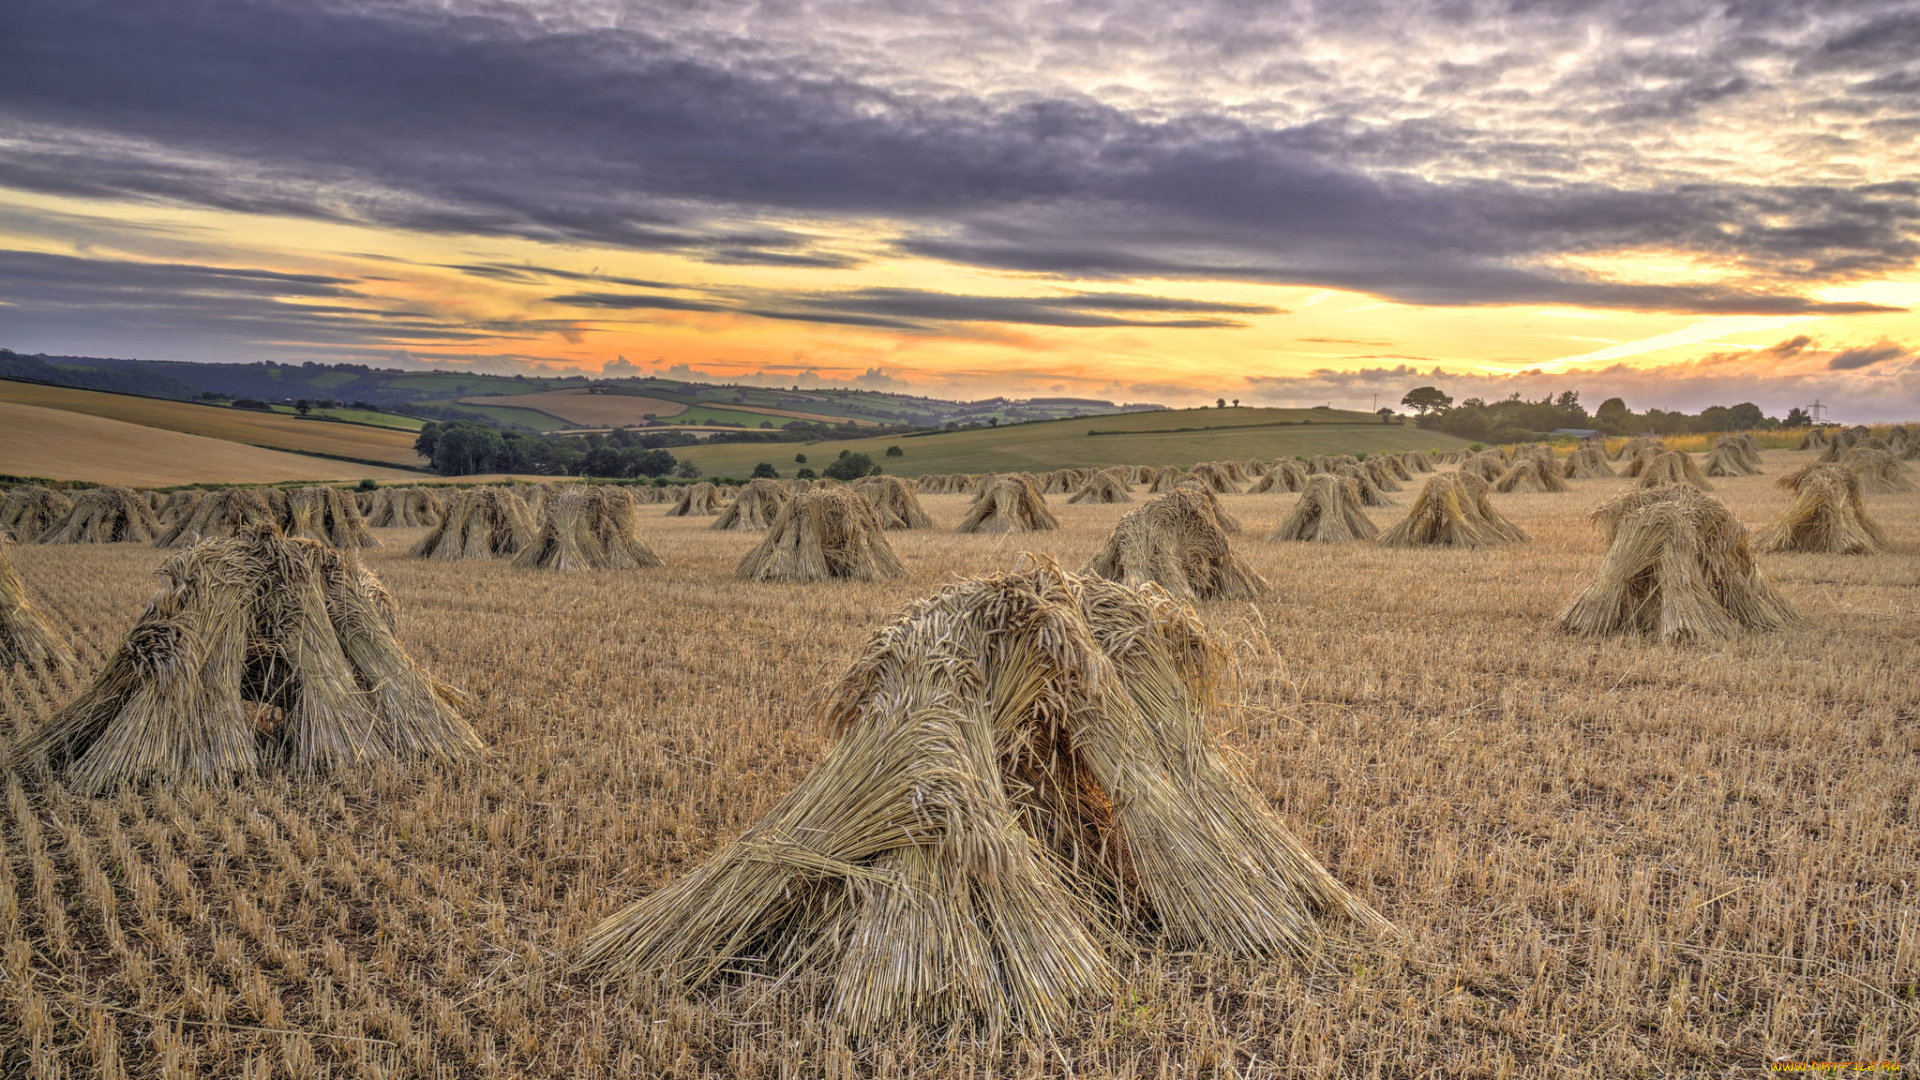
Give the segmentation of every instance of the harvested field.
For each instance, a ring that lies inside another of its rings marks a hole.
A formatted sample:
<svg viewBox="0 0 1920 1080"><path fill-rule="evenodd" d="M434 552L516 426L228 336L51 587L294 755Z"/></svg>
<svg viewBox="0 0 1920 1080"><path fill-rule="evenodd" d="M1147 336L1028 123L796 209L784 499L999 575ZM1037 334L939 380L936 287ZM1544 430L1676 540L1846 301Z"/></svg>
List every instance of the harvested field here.
<svg viewBox="0 0 1920 1080"><path fill-rule="evenodd" d="M646 516L646 539L667 564L644 574L540 574L493 562L408 560L418 528L359 554L399 601L398 641L422 666L473 695L461 712L493 749L482 763L453 767L383 765L345 781L297 781L276 773L235 790L159 790L90 801L6 779L0 833L0 1075L96 1074L112 1059L127 1076L1069 1076L1758 1075L1767 1060L1916 1060L1920 1031L1914 1000L1920 746L1911 673L1919 665L1920 497L1866 494L1893 547L1884 555L1762 554L1761 566L1801 619L1707 649L1561 635L1552 620L1607 547L1585 512L1635 485L1623 478L1580 481L1572 492L1492 499L1534 541L1480 550L1264 542L1299 494L1221 495L1247 529L1234 548L1273 588L1263 599L1201 604L1238 668L1209 724L1288 827L1336 878L1408 935L1404 943L1341 940L1314 960L1230 960L1137 944L1112 995L1090 999L1058 1037L980 1045L923 1031L855 1045L817 1019L810 983L685 992L652 984L598 990L568 970L592 927L715 855L815 771L832 742L807 709L889 614L958 577L1011 569L1022 550L1084 566L1130 505L1055 504L1059 530L1008 536L955 535L968 495L920 495L937 528L887 534L908 574L892 581L779 588L735 582L732 570L761 534L709 531L710 518ZM168 552L124 544L13 548L28 593L78 655L81 678L4 682L0 741L65 705L127 635ZM1764 476L1715 479L1715 495L1753 529L1779 518L1793 497L1772 480L1818 454L1766 451ZM1383 527L1405 511L1367 511Z"/></svg>
<svg viewBox="0 0 1920 1080"><path fill-rule="evenodd" d="M415 432L299 418L288 415L199 405L190 403L0 380L0 402L16 406L32 406L220 440L241 446L331 455L412 467L427 465L414 449ZM126 483L238 482L295 479L345 479L366 476L399 478L410 474L398 471L382 473L377 467L320 458L306 471L271 477L231 475L221 469L192 470L193 460L171 462L174 476L186 472L186 479L130 480ZM115 456L103 447L91 455L100 463L152 469L156 464L147 457L153 449ZM40 432L54 420L32 413L30 431ZM23 473L8 467L1 470L23 475L53 475L46 473ZM105 482L100 476L71 477Z"/></svg>
<svg viewBox="0 0 1920 1080"><path fill-rule="evenodd" d="M111 484L162 486L196 482L269 483L296 480L419 479L418 473L266 449L223 438L208 437L60 409L23 405L0 400L0 473ZM223 410L180 404L179 408L217 414ZM0 382L0 389L28 385Z"/></svg>

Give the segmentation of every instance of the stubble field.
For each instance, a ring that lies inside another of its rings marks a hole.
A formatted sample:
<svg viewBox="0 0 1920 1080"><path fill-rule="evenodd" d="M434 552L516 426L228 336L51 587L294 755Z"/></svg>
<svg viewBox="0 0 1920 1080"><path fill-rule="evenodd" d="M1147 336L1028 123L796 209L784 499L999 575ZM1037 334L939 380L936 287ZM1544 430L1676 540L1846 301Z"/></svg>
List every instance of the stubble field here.
<svg viewBox="0 0 1920 1080"><path fill-rule="evenodd" d="M1769 1059L1920 1061L1920 945L1914 805L1920 780L1920 494L1868 496L1897 549L1882 557L1768 556L1763 565L1803 617L1789 630L1707 649L1567 638L1552 617L1596 566L1603 548L1583 512L1629 482L1600 479L1561 494L1494 497L1534 542L1477 553L1264 542L1296 495L1224 496L1247 530L1236 543L1274 588L1262 602L1207 604L1202 612L1237 657L1213 725L1275 808L1339 878L1399 926L1405 941L1338 941L1304 962L1235 962L1138 946L1124 987L1061 1037L985 1044L918 1030L859 1046L812 1019L804 988L599 989L567 974L573 951L598 920L701 862L805 777L828 745L808 703L898 606L956 577L1007 568L1026 550L1078 567L1128 506L1053 505L1061 531L1006 538L953 535L965 496L922 497L943 532L889 534L910 575L887 585L744 586L729 573L757 537L641 508L642 535L669 564L661 570L567 575L405 559L416 530L384 530L368 561L402 605L400 639L431 669L474 695L469 716L494 749L482 764L84 800L8 777L0 822L0 1074L31 1076L1418 1076L1758 1074ZM164 552L132 546L15 549L29 591L74 639L90 676L141 610ZM1752 528L1786 506L1772 479L1812 455L1768 451L1765 476L1715 481L1719 495ZM40 685L18 671L5 684L5 739L76 693L77 680Z"/></svg>

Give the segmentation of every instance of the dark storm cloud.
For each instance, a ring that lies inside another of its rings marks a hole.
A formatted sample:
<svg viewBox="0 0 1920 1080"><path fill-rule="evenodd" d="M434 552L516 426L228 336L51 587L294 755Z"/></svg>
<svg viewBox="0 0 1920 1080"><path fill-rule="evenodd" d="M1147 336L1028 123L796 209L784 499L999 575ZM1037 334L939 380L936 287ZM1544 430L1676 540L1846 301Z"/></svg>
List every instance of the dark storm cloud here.
<svg viewBox="0 0 1920 1080"><path fill-rule="evenodd" d="M291 340L352 345L374 343L464 343L550 331L571 331L573 323L563 320L533 320L522 322L455 323L424 312L381 306L383 302L354 289L352 279L257 269L139 262L0 249L0 333L25 334L54 327L83 327L89 334L111 330L215 339L232 344L267 344Z"/></svg>
<svg viewBox="0 0 1920 1080"><path fill-rule="evenodd" d="M1911 183L1739 184L1647 159L1634 139L1780 90L1764 72L1782 60L1848 80L1808 107L1845 101L1868 130L1897 130L1915 111L1897 91L1920 16L1853 5L1582 2L1308 5L1302 14L1243 3L1109 4L1092 23L1069 11L1017 18L885 4L634 9L606 18L559 8L533 16L496 6L242 2L131 4L101 0L14 0L0 11L0 186L66 195L131 198L439 232L680 253L709 263L843 269L861 265L861 254L819 248L782 226L799 218L900 222L897 251L985 267L1092 278L1160 276L1346 287L1416 304L1543 303L1771 314L1863 311L1802 298L1801 283L1892 272L1920 260L1920 202ZM1042 326L1134 325L1109 311L967 297L906 299L875 294L832 307L846 317L963 321L995 309ZM1010 71L1109 57L1190 92L1141 101L954 75L1002 54ZM1637 248L1671 248L1734 269L1747 283L1698 286L1624 285L1548 267L1549 259ZM1410 86L1375 87L1307 46L1404 51ZM1496 32L1507 46L1478 61L1421 55ZM461 272L508 281L537 269L473 263ZM823 319L799 296L761 309ZM1236 325L1218 315L1155 322L1158 326ZM1530 75L1577 51L1582 60L1563 75Z"/></svg>

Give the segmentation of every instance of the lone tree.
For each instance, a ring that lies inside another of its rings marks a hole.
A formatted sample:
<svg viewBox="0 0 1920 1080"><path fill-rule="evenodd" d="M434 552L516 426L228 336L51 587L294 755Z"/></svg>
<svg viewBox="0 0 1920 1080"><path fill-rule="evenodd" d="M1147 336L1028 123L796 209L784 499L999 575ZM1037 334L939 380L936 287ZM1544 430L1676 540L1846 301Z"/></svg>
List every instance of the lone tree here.
<svg viewBox="0 0 1920 1080"><path fill-rule="evenodd" d="M1226 406L1226 401L1223 397L1216 399L1216 407L1223 410Z"/></svg>
<svg viewBox="0 0 1920 1080"><path fill-rule="evenodd" d="M843 451L842 455L824 469L823 474L826 478L847 482L872 474L874 465L868 454L847 452Z"/></svg>
<svg viewBox="0 0 1920 1080"><path fill-rule="evenodd" d="M1423 416L1431 412L1443 411L1453 405L1453 398L1433 386L1423 386L1412 390L1403 397L1401 404L1414 409L1419 414Z"/></svg>
<svg viewBox="0 0 1920 1080"><path fill-rule="evenodd" d="M794 459L796 463L803 464L807 463L807 456L803 453L797 453Z"/></svg>
<svg viewBox="0 0 1920 1080"><path fill-rule="evenodd" d="M313 406L309 400L302 398L295 402L294 408L299 415L305 416L310 413Z"/></svg>
<svg viewBox="0 0 1920 1080"><path fill-rule="evenodd" d="M890 445L885 452L885 456L890 458L903 456L904 452L900 446L896 445Z"/></svg>
<svg viewBox="0 0 1920 1080"><path fill-rule="evenodd" d="M770 463L762 462L756 464L751 474L751 478L757 479L761 478L772 479L778 479L777 469Z"/></svg>

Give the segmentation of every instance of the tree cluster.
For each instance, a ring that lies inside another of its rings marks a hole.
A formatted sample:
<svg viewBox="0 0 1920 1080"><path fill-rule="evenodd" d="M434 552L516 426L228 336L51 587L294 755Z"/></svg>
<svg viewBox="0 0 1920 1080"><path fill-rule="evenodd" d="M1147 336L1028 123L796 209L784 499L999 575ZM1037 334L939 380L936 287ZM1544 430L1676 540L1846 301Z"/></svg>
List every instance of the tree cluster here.
<svg viewBox="0 0 1920 1080"><path fill-rule="evenodd" d="M1710 407L1695 415L1652 408L1636 414L1619 397L1609 398L1590 414L1582 404L1578 392L1570 390L1532 402L1515 393L1507 399L1490 402L1475 397L1455 404L1453 398L1431 385L1410 390L1400 403L1418 413L1418 426L1481 442L1506 443L1536 440L1558 429L1593 429L1612 435L1712 433L1763 429L1782 426L1782 421L1769 418L1753 403ZM1790 426L1806 423L1804 411L1795 408L1784 422Z"/></svg>

